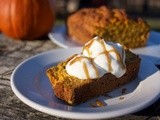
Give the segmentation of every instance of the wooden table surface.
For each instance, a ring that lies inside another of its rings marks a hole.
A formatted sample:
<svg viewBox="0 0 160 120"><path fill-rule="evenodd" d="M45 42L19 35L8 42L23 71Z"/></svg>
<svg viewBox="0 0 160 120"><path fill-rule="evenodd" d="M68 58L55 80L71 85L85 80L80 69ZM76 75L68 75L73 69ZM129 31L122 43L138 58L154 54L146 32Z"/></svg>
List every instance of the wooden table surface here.
<svg viewBox="0 0 160 120"><path fill-rule="evenodd" d="M60 120L64 120L64 118L57 117L46 114L38 111L28 106L19 100L13 92L10 85L10 79L12 72L16 66L24 60L30 57L39 53L53 49L60 48L49 40L48 38L40 39L42 40L26 41L17 41L7 37L5 35L1 34L0 35L0 120L55 120L53 119ZM116 118L112 118L111 120L123 120L127 119L136 120L142 120L147 119L156 120L160 120L160 98L159 100L154 103L154 104L143 110L139 112L132 114Z"/></svg>

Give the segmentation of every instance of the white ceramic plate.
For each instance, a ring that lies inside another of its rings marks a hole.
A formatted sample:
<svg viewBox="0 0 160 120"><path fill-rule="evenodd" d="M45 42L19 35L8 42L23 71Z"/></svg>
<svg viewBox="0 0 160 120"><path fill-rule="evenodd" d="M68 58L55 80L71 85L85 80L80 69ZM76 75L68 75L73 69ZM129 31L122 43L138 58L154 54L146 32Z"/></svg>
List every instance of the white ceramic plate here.
<svg viewBox="0 0 160 120"><path fill-rule="evenodd" d="M132 82L118 89L113 91L108 94L110 96L102 96L91 100L85 103L75 106L70 106L58 99L54 95L51 86L47 77L45 73L46 69L52 66L57 64L58 62L66 60L70 56L81 51L82 48L70 48L68 49L59 49L46 52L37 55L26 60L16 67L16 68L12 74L11 79L11 86L14 92L18 97L22 101L31 107L38 110L51 115L67 118L78 119L93 119L110 118L132 113L143 109L147 107L156 101L160 96L160 79L159 81L160 75L160 71L151 63L146 62L142 61L139 73L136 79ZM106 105L103 107L91 107L95 102L95 100L99 100ZM128 89L125 95L121 93L124 88Z"/></svg>
<svg viewBox="0 0 160 120"><path fill-rule="evenodd" d="M150 34L150 36L147 42L147 46L145 47L134 49L132 50L134 53L139 54L142 59L148 60L153 63L156 64L160 64L160 51L159 53L160 49L160 34L159 32L151 31ZM64 25L60 26L58 26L53 29L48 35L51 41L60 46L63 48L68 48L80 46L81 45L79 45L71 40L71 38L69 38L66 34L66 30Z"/></svg>

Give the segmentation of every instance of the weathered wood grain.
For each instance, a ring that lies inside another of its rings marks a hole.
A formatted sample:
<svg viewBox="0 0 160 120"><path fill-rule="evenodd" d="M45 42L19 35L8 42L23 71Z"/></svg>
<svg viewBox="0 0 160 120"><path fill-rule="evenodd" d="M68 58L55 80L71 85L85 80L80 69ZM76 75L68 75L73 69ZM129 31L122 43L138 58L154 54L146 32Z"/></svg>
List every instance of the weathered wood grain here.
<svg viewBox="0 0 160 120"><path fill-rule="evenodd" d="M59 48L58 46L54 44L47 38L43 40L25 41L16 41L3 35L4 34L0 34L0 120L63 120L65 119L53 116L51 116L46 114L38 111L28 106L19 100L16 96L11 89L10 84L10 77L15 67L24 60L38 53L44 52L52 49ZM160 100L159 100L151 106L147 108L146 109L134 114L111 119L112 120L123 120L127 119L134 120L143 120L148 118L154 120L160 120Z"/></svg>

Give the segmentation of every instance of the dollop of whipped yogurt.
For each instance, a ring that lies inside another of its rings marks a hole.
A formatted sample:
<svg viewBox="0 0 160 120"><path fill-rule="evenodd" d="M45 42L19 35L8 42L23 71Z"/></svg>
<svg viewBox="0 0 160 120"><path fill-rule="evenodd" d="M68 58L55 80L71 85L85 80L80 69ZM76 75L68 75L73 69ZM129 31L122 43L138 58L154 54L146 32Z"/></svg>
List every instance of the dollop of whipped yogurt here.
<svg viewBox="0 0 160 120"><path fill-rule="evenodd" d="M67 63L66 68L68 74L76 77L80 79L92 79L97 78L101 76L105 73L105 71L100 69L94 62L93 59L90 58L83 55L83 54L80 54L76 55Z"/></svg>
<svg viewBox="0 0 160 120"><path fill-rule="evenodd" d="M67 73L80 79L95 79L100 77L107 73L111 73L117 77L118 78L122 76L126 71L125 60L125 52L122 46L118 43L109 42L105 42L104 39L99 38L101 37L96 36L84 45L83 49L81 54L76 55L67 63L66 68Z"/></svg>

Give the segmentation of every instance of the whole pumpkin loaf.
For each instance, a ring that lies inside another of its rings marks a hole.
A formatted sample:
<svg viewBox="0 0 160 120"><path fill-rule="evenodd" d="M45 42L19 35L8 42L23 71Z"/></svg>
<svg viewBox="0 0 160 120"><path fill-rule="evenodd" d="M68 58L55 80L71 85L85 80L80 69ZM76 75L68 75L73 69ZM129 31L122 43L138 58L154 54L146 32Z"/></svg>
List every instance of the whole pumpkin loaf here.
<svg viewBox="0 0 160 120"><path fill-rule="evenodd" d="M76 12L68 17L67 22L67 26L68 34L73 40L82 45L83 45L93 37L98 35L104 38L106 39L104 40L111 41L120 43L123 45L128 48L135 48L145 46L148 38L150 29L148 24L142 19L140 18L132 19L127 16L126 12L122 9L110 9L105 6L102 6L98 8L84 8Z"/></svg>
<svg viewBox="0 0 160 120"><path fill-rule="evenodd" d="M117 88L130 82L136 78L139 70L140 64L140 59L138 56L127 50L126 49L122 55L122 58L124 53L126 58L122 60L120 56L118 57L118 53L115 57L120 58L118 59L123 61L125 65L121 64L118 64L115 66L111 66L112 72L106 72L108 73L102 74L103 70L99 72L99 75L97 75L97 71L95 70L99 70L99 67L95 69L96 65L93 64L93 62L100 61L97 59L103 59L102 51L97 57L92 58L81 55L74 55L66 60L66 61L60 63L56 66L47 69L46 73L49 79L53 89L55 96L60 99L71 105L75 105L86 101L95 97L97 97L105 94ZM108 59L109 57L109 53L105 51L104 54L104 59L108 61L108 62L107 66L103 65L105 67L104 69L108 67L108 71L109 71L110 67L109 66L113 63L111 62L115 63L114 59L112 60ZM115 48L114 50L115 51L111 50L109 51L114 53L110 56L114 57L116 52ZM84 48L88 51L88 46L92 45L90 44ZM81 70L84 71L85 74L81 74ZM99 66L101 66L102 65L100 64L104 62L100 62ZM91 61L91 64L87 63ZM116 67L115 70L114 72L114 67ZM82 64L82 68L80 67ZM98 47L97 43L96 44Z"/></svg>

